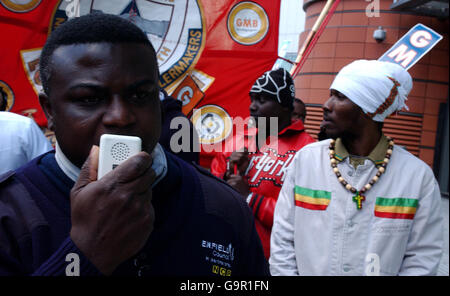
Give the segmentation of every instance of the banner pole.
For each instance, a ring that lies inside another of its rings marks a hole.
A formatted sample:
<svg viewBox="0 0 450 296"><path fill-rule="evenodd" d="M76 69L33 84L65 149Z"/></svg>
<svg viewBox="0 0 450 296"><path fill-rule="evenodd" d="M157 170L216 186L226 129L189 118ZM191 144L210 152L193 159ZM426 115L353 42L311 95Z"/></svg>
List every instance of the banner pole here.
<svg viewBox="0 0 450 296"><path fill-rule="evenodd" d="M313 41L315 36L317 32L321 27L326 17L327 17L331 7L336 1L336 5L333 6L336 7L340 0L327 0L327 2L323 8L318 18L312 28L307 37L303 43L302 48L300 49L295 62L295 66L291 70L290 74L294 78L299 71L303 63L300 63L305 56L306 58L305 52L310 46L310 45L314 46Z"/></svg>

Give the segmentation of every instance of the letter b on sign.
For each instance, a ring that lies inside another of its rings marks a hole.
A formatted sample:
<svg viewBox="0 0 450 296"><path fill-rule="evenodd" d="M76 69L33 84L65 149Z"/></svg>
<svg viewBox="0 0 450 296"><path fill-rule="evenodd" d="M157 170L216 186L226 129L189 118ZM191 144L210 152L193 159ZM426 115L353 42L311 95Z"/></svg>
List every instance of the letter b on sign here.
<svg viewBox="0 0 450 296"><path fill-rule="evenodd" d="M80 259L78 254L74 253L70 253L66 255L65 261L70 263L66 266L65 272L67 277L68 276L80 276Z"/></svg>

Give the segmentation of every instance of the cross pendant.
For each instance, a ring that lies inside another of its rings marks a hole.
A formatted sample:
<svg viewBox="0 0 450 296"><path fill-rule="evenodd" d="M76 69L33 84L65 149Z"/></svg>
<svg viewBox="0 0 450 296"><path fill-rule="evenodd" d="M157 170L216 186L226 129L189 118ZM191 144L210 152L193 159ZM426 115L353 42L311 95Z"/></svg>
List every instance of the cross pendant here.
<svg viewBox="0 0 450 296"><path fill-rule="evenodd" d="M362 195L357 191L355 195L352 199L356 204L358 210L362 209L362 203L365 199L365 196Z"/></svg>

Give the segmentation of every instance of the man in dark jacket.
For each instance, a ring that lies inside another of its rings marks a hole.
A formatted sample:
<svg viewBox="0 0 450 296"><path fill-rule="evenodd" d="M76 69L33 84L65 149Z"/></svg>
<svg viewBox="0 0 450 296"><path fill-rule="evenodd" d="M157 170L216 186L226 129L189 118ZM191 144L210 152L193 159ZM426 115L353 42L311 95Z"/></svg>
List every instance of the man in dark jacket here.
<svg viewBox="0 0 450 296"><path fill-rule="evenodd" d="M161 131L161 113L158 82L159 75L155 51L145 34L132 23L117 16L102 14L94 14L73 19L59 26L48 39L41 54L40 72L45 94L40 95L39 99L48 120L49 128L54 131L57 140L56 151L43 154L18 170L0 176L0 275L206 275L230 276L237 275L268 275L268 269L250 210L234 190L197 168L164 151L158 143ZM137 136L141 138L143 151L131 157L97 181L99 138L104 133Z"/></svg>
<svg viewBox="0 0 450 296"><path fill-rule="evenodd" d="M199 142L198 135L192 123L181 110L182 110L182 102L173 98L174 97L168 95L162 88L160 96L163 112L163 119L161 135L159 142L166 150L170 151L187 162L190 163L194 162L195 164L199 164ZM189 134L177 136L177 133L187 133L188 131ZM188 141L188 143L183 143L183 141ZM174 119L179 121L175 123ZM187 123L189 128L186 127Z"/></svg>

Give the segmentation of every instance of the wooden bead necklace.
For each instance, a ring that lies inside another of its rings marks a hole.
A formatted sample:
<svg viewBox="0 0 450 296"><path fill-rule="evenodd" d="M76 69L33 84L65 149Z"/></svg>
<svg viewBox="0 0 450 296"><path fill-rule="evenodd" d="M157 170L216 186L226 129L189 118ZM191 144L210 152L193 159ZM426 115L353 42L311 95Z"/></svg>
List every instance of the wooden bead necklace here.
<svg viewBox="0 0 450 296"><path fill-rule="evenodd" d="M389 162L393 151L394 143L393 138L387 137L389 144L388 148L386 152L385 157L382 164L378 167L378 171L374 177L367 184L362 187L359 191L347 182L342 176L337 166L337 161L335 158L335 140L333 139L331 140L329 148L330 149L329 153L330 157L331 166L339 181L346 189L355 194L352 199L356 204L358 210L362 209L362 203L365 199L364 195L379 179L386 169L387 165Z"/></svg>

